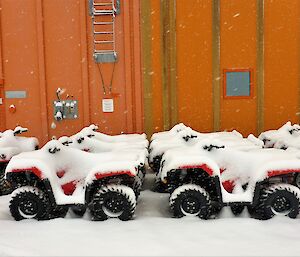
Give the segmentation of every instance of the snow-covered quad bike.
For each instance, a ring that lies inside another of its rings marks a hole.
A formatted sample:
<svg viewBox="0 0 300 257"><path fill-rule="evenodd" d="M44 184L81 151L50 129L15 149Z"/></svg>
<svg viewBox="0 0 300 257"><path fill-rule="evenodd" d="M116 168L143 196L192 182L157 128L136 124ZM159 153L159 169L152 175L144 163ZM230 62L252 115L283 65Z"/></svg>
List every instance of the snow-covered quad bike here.
<svg viewBox="0 0 300 257"><path fill-rule="evenodd" d="M187 128L186 124L180 123L174 126L168 131L157 132L152 135L150 141L152 142L154 140L160 140L169 139L171 138L181 131Z"/></svg>
<svg viewBox="0 0 300 257"><path fill-rule="evenodd" d="M277 130L271 130L263 132L259 135L259 139L263 141L264 143L264 147L267 148L271 148L286 149L289 147L294 147L300 149L300 125L298 124L293 124L289 121Z"/></svg>
<svg viewBox="0 0 300 257"><path fill-rule="evenodd" d="M17 220L33 218L38 220L42 220L65 216L69 207L73 207L85 209L85 207L89 208L93 220L105 220L112 217L118 218L121 220L128 220L132 218L136 207L137 183L139 183L139 178L137 177L138 167L143 161L143 157L136 154L90 153L62 145L58 140L52 140L39 150L28 153L23 153L13 157L6 169L6 177L14 188L9 208L13 217Z"/></svg>
<svg viewBox="0 0 300 257"><path fill-rule="evenodd" d="M74 136L82 135L92 137L101 141L106 142L118 142L139 143L144 142L146 148L148 146L148 142L146 134L127 134L113 135L109 135L99 132L98 131L98 126L97 126L93 124L88 127L83 128L82 130L75 135Z"/></svg>
<svg viewBox="0 0 300 257"><path fill-rule="evenodd" d="M22 152L26 152L31 151L38 149L39 142L36 138L19 136L21 134L28 131L28 129L18 126L13 130L7 130L1 133L0 134L0 195L5 195L11 193L12 188L4 176L6 167L12 157Z"/></svg>
<svg viewBox="0 0 300 257"><path fill-rule="evenodd" d="M129 154L138 154L141 158L141 164L139 165L138 174L142 182L144 181L147 165L148 167L148 151L144 144L135 143L119 142L104 142L96 140L92 137L84 136L79 134L71 137L62 137L58 140L64 145L84 151L92 153L108 153L108 152L116 154L121 154L125 153Z"/></svg>
<svg viewBox="0 0 300 257"><path fill-rule="evenodd" d="M148 154L148 150L144 146L144 144L140 144L123 142L103 142L99 140L95 140L94 137L89 137L78 134L69 138L65 136L58 139L62 144L67 146L81 150L86 152L95 153L107 153L109 152L118 155L118 154L123 155L125 152L127 156L129 154L135 155L139 155L141 162L138 166L138 170L137 175L139 183L136 183L136 193L138 197L145 179L146 171ZM81 206L74 206L70 209L78 216L82 216L85 212L85 208Z"/></svg>
<svg viewBox="0 0 300 257"><path fill-rule="evenodd" d="M195 131L188 127L185 127L174 135L170 137L165 134L161 134L165 137L158 139L154 139L151 143L149 149L149 164L153 171L158 175L161 165L163 164L162 159L165 152L171 149L182 149L189 148L194 146L198 143L204 140L208 139L213 140L217 139L218 140L228 147L238 149L242 149L246 151L258 148L262 148L263 142L251 134L247 138L243 138L243 137L238 131L226 132L202 133ZM156 177L154 191L165 192L166 188L164 184L163 185L158 177ZM184 154L184 149L181 153Z"/></svg>
<svg viewBox="0 0 300 257"><path fill-rule="evenodd" d="M158 173L161 163L161 159L163 155L167 150L182 147L195 145L198 142L205 139L216 139L223 142L227 146L233 146L236 148L250 149L254 147L255 149L258 145L260 148L263 146L263 142L251 134L247 138L243 138L242 134L235 130L229 132L225 131L221 132L206 133L202 133L185 126L182 123L175 126L172 130L164 132L157 133L152 136L152 140L149 147L149 164L155 173ZM176 132L174 132L174 128L177 128Z"/></svg>
<svg viewBox="0 0 300 257"><path fill-rule="evenodd" d="M195 216L205 219L216 216L221 209L225 206L230 206L235 215L240 214L246 206L249 212L252 217L263 220L271 218L276 215L282 215L294 218L299 214L300 189L295 185L300 172L300 160L298 156L279 149L255 149L247 151L233 149L217 143L211 144L208 143L199 145L192 150L185 149L185 155L182 155L182 150L175 149L167 151L163 158L164 164L159 173L162 182L166 184L170 193L170 208L174 217Z"/></svg>

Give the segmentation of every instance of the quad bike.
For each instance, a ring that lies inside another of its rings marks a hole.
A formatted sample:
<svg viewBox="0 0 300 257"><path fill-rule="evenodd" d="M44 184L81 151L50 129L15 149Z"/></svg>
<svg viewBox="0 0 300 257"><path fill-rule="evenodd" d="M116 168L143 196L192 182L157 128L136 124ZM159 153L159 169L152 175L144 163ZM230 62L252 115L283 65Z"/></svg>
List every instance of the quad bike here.
<svg viewBox="0 0 300 257"><path fill-rule="evenodd" d="M165 132L157 133L157 136L161 135L161 137L153 137L149 147L149 164L156 174L159 171L161 158L165 151L176 148L180 147L191 146L195 145L199 141L207 139L217 139L223 142L227 146L249 150L253 148L260 147L264 146L262 141L251 134L247 138L243 138L241 134L235 130L228 132L200 133L188 127L183 128L180 126L182 129L178 132L174 133L160 134Z"/></svg>
<svg viewBox="0 0 300 257"><path fill-rule="evenodd" d="M99 127L93 124L88 127L83 128L80 132L73 136L83 135L85 136L96 137L94 138L104 142L126 142L130 143L137 142L148 142L146 134L129 134L113 135L109 135L99 132L97 132ZM147 144L146 147L148 146Z"/></svg>
<svg viewBox="0 0 300 257"><path fill-rule="evenodd" d="M243 138L243 137L238 131L226 132L202 133L195 131L188 127L186 127L171 137L166 134L162 134L164 138L152 140L149 150L149 165L156 174L157 175L163 163L162 160L164 153L171 149L187 149L191 148L201 141L209 139L216 139L220 141L225 145L232 148L247 151L254 149L263 147L263 142L251 134L247 138ZM156 177L154 191L161 192L165 192L166 186L160 182L159 177ZM182 153L184 154L184 150Z"/></svg>
<svg viewBox="0 0 300 257"><path fill-rule="evenodd" d="M138 171L137 175L139 179L140 183L137 184L138 187L136 191L138 197L145 179L146 172L148 152L144 145L144 144L133 143L121 142L104 142L94 139L94 137L89 137L78 134L78 135L70 137L62 137L58 140L64 145L81 150L86 152L95 153L111 153L124 155L128 156L129 154L133 156L139 156L141 161L140 165L138 167ZM78 216L84 215L85 211L83 207L77 208L76 206L71 208L74 213Z"/></svg>
<svg viewBox="0 0 300 257"><path fill-rule="evenodd" d="M277 130L271 130L263 132L259 135L259 139L263 141L264 143L264 147L267 148L271 148L286 149L289 147L294 147L299 149L300 147L300 125L296 124L292 125L291 122L288 122L285 124Z"/></svg>
<svg viewBox="0 0 300 257"><path fill-rule="evenodd" d="M145 164L147 161L148 152L146 149L149 144L144 134L141 135L137 134L124 134L116 136L109 136L102 133L97 132L98 128L96 125L91 125L83 129L78 133L70 137L64 136L58 139L63 145L69 146L73 148L79 149L86 152L97 153L114 152L114 154L122 153L126 153L139 154L140 156L144 155L143 162L139 165L138 170L138 176L141 182L138 184L137 195L139 195L142 186L144 181L146 171ZM74 206L70 209L78 216L84 215L86 208Z"/></svg>
<svg viewBox="0 0 300 257"><path fill-rule="evenodd" d="M138 175L139 166L143 163L143 155L122 153L117 154L111 153L90 153L62 145L58 140L52 140L39 150L28 153L23 153L13 157L6 169L6 176L8 181L12 184L14 189L10 203L10 211L15 220L30 219L45 220L65 216L69 207L74 207L79 213L87 207L90 211L93 220L105 220L109 218L118 218L121 220L128 220L132 218L135 210L140 181Z"/></svg>
<svg viewBox="0 0 300 257"><path fill-rule="evenodd" d="M278 149L254 149L247 151L240 150L227 147L217 142L207 141L189 149L173 149L166 152L163 158L164 163L159 173L160 180L167 186L170 196L170 208L174 217L193 216L197 216L203 219L207 219L217 215L224 206L230 206L234 214L238 215L247 207L249 212L252 217L263 220L271 218L276 215L287 216L295 219L299 212L300 190L296 183L299 179L300 167L300 160L297 155Z"/></svg>
<svg viewBox="0 0 300 257"><path fill-rule="evenodd" d="M37 139L32 137L22 137L18 135L28 131L28 129L18 126L13 130L7 130L1 133L0 134L0 195L5 195L11 193L12 188L4 176L7 165L13 156L18 154L22 152L26 152L31 151L38 149L38 144L39 144Z"/></svg>

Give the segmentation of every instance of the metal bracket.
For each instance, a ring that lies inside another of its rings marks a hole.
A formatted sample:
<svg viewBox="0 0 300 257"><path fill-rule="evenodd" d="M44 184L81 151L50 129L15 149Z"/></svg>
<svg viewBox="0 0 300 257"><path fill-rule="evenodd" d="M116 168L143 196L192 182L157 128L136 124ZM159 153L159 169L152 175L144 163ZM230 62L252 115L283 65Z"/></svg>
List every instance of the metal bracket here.
<svg viewBox="0 0 300 257"><path fill-rule="evenodd" d="M95 0L88 0L88 5L89 15L91 16L93 15L94 1ZM119 15L121 11L121 0L115 0L116 15Z"/></svg>
<svg viewBox="0 0 300 257"><path fill-rule="evenodd" d="M95 53L94 55L94 59L96 63L112 63L117 61L117 53L115 52L110 52L108 53Z"/></svg>

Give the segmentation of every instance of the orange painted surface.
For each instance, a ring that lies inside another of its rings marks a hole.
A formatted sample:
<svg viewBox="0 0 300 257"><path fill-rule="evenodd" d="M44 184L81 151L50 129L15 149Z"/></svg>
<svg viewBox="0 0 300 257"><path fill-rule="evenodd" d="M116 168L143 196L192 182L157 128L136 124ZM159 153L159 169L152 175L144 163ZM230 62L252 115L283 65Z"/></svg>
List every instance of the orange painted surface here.
<svg viewBox="0 0 300 257"><path fill-rule="evenodd" d="M299 123L299 115L296 114L299 112L299 80L300 40L299 36L300 18L300 3L298 0L282 1L274 1L266 0L265 3L265 129L270 129L279 127L288 120Z"/></svg>
<svg viewBox="0 0 300 257"><path fill-rule="evenodd" d="M143 120L140 51L140 35L139 22L140 4L138 0L128 1L121 1L121 14L116 17L116 46L118 54L118 61L115 67L112 95L104 95L98 68L93 59L91 18L88 14L87 1L79 0L29 0L25 2L21 0L12 1L8 0L0 0L1 6L1 37L3 74L5 81L4 90L27 90L27 99L6 99L5 103L6 117L6 128L12 128L18 124L29 128L30 134L36 136L44 143L53 136L71 135L90 123L97 123L102 131L113 134L123 132L143 132ZM66 91L62 96L64 100L68 94L79 102L79 118L74 120L55 121L53 115L53 101L57 99L55 93L58 86ZM102 99L106 97L114 97L115 109L114 113L102 113ZM113 64L101 64L107 91L112 72ZM9 113L8 109L12 103L16 106L16 114Z"/></svg>
<svg viewBox="0 0 300 257"><path fill-rule="evenodd" d="M221 73L225 69L230 69L234 68L241 69L251 69L256 70L256 1L252 1L242 0L238 1L234 0L221 1L220 26L221 58ZM253 91L254 97L247 99L225 99L221 95L221 121L220 119L221 130L230 130L235 129L246 135L250 133L255 133L257 129L256 128L257 112L256 114L256 75L254 72L253 77ZM220 79L223 80L223 74Z"/></svg>
<svg viewBox="0 0 300 257"><path fill-rule="evenodd" d="M27 90L27 99L5 99L6 123L6 128L13 128L18 124L31 129L28 135L34 135L41 136L41 116L40 111L41 105L39 97L39 72L38 61L36 23L36 15L35 0L26 1L26 5L22 0L13 1L5 0L1 0L1 18L2 58L4 77L5 82L4 87L5 90ZM9 113L9 105L16 105L16 113Z"/></svg>
<svg viewBox="0 0 300 257"><path fill-rule="evenodd" d="M212 85L212 8L212 1L207 0L201 1L192 1L194 4L187 4L186 1L177 1L176 8L177 17L176 22L177 36L177 86L178 108L178 121L182 122L200 131L211 131L213 126Z"/></svg>
<svg viewBox="0 0 300 257"><path fill-rule="evenodd" d="M162 57L161 49L162 45L161 44L161 21L160 0L151 0L151 19L152 39L151 43L152 51L152 72L151 70L152 78L152 96L153 102L152 106L153 112L153 131L155 132L163 130L163 119L162 96L162 62L161 55Z"/></svg>

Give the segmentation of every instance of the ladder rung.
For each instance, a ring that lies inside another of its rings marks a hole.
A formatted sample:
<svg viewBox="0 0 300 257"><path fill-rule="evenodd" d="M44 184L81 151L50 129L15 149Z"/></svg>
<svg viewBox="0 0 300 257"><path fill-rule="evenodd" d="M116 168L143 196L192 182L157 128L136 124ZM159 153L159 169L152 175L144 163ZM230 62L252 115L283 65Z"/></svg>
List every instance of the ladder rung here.
<svg viewBox="0 0 300 257"><path fill-rule="evenodd" d="M113 6L113 2L109 3L95 3L94 1L93 5L96 6Z"/></svg>
<svg viewBox="0 0 300 257"><path fill-rule="evenodd" d="M111 31L103 32L105 31L102 32L94 31L94 34L99 35L113 34L113 32Z"/></svg>
<svg viewBox="0 0 300 257"><path fill-rule="evenodd" d="M115 13L115 11L113 10L98 10L94 9L93 14L96 15L114 15Z"/></svg>
<svg viewBox="0 0 300 257"><path fill-rule="evenodd" d="M114 23L112 22L94 22L94 25L111 25Z"/></svg>
<svg viewBox="0 0 300 257"><path fill-rule="evenodd" d="M112 50L95 50L94 53L113 53L116 51Z"/></svg>
<svg viewBox="0 0 300 257"><path fill-rule="evenodd" d="M115 41L110 41L102 40L98 41L100 40L94 40L94 43L97 44L113 44L114 42Z"/></svg>

